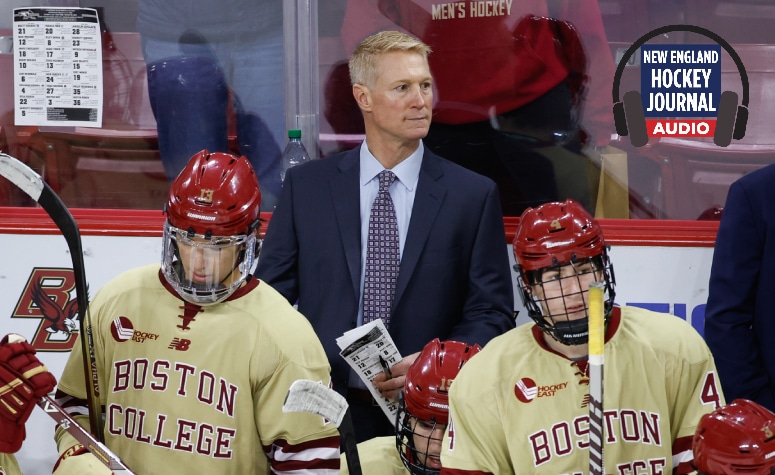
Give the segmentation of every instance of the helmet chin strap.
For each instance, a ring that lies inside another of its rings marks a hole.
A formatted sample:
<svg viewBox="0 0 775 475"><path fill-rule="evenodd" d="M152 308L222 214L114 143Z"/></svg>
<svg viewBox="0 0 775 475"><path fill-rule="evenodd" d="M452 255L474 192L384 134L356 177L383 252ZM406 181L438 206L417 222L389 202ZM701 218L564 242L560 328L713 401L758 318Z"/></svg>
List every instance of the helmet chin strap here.
<svg viewBox="0 0 775 475"><path fill-rule="evenodd" d="M564 321L556 322L552 325L551 336L561 343L574 346L588 343L588 317L583 317L585 318L569 321Z"/></svg>

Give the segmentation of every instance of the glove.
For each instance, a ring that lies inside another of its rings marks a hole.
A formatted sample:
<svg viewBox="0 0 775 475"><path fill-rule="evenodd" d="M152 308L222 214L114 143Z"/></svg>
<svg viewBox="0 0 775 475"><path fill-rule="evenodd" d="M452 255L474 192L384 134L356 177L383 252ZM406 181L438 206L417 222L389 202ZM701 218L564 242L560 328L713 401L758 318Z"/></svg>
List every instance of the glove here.
<svg viewBox="0 0 775 475"><path fill-rule="evenodd" d="M91 453L81 444L77 444L67 449L61 454L54 467L52 473L55 475L113 475L113 472L106 466L98 460L96 456Z"/></svg>
<svg viewBox="0 0 775 475"><path fill-rule="evenodd" d="M9 334L0 340L0 452L13 453L19 450L26 435L24 426L38 400L56 387L56 379L36 357L34 348L19 335Z"/></svg>

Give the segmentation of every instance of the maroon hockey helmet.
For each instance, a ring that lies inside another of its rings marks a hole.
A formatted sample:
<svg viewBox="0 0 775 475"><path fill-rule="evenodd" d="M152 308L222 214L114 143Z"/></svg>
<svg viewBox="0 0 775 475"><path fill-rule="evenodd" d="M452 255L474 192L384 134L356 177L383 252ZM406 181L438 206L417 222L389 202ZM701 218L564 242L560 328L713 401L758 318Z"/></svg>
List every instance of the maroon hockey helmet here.
<svg viewBox="0 0 775 475"><path fill-rule="evenodd" d="M413 416L423 420L433 420L441 424L448 424L448 394L449 388L463 365L482 348L478 345L470 345L456 341L448 341L442 342L437 338L425 346L417 359L407 371L404 389L404 398L406 405L406 410Z"/></svg>
<svg viewBox="0 0 775 475"><path fill-rule="evenodd" d="M258 181L253 169L247 158L220 152L210 153L206 150L202 150L193 156L185 167L172 183L166 209L170 224L178 229L193 230L194 234L224 236L250 233L257 227L261 200L261 194Z"/></svg>
<svg viewBox="0 0 775 475"><path fill-rule="evenodd" d="M261 194L255 173L247 158L225 153L213 153L203 150L193 156L172 184L166 209L167 217L164 227L164 237L161 268L166 280L184 300L199 305L213 304L228 298L252 274L259 246L258 233Z"/></svg>
<svg viewBox="0 0 775 475"><path fill-rule="evenodd" d="M513 250L517 264L515 268L518 272L518 285L523 302L529 315L544 332L565 345L578 345L588 342L587 319L570 319L568 309L548 313L548 299L539 297L533 286L543 286L551 281L543 282L544 271L570 264L579 269L586 268L585 272L598 271L602 273L606 291L605 308L607 317L613 307L615 280L612 266L608 257L607 248L600 225L579 203L571 199L561 202L551 202L523 211L513 243ZM574 293L582 293L586 291L579 282ZM563 292L563 298L570 298L572 294ZM584 267L584 263L591 263L592 267ZM577 278L584 273L579 271Z"/></svg>
<svg viewBox="0 0 775 475"><path fill-rule="evenodd" d="M513 243L513 248L516 261L522 271L533 271L583 258L589 258L602 255L606 250L601 227L578 202L569 199L563 202L554 202L546 203L535 208L528 208L523 212Z"/></svg>
<svg viewBox="0 0 775 475"><path fill-rule="evenodd" d="M775 475L775 413L752 401L745 399L736 399L731 403L702 417L695 432L693 443L694 464L700 474L717 475L733 475L743 473L753 475Z"/></svg>
<svg viewBox="0 0 775 475"><path fill-rule="evenodd" d="M439 470L428 466L424 463L428 458L428 440L429 436L425 436L424 448L417 446L415 442L415 424L425 424L431 434L437 425L446 426L449 420L448 391L463 365L482 348L477 344L471 345L457 341L441 341L437 338L427 344L408 370L396 420L396 445L404 465L414 475L426 475L439 473Z"/></svg>

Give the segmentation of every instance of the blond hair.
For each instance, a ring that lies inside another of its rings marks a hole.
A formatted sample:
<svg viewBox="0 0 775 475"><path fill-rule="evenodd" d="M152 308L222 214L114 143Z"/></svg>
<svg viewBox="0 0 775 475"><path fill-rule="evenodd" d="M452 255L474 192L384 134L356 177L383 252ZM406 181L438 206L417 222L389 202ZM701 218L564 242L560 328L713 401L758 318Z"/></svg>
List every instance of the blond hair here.
<svg viewBox="0 0 775 475"><path fill-rule="evenodd" d="M420 54L427 61L432 48L415 37L398 31L382 31L366 38L357 46L349 62L349 71L352 85L361 84L369 87L373 86L377 72L377 63L380 56L390 52L400 51Z"/></svg>

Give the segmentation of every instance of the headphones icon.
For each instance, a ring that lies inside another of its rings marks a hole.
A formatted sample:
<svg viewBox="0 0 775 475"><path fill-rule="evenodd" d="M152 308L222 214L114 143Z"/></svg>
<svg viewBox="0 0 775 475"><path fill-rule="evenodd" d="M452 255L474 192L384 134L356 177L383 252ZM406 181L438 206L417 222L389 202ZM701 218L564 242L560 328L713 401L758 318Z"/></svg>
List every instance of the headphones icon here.
<svg viewBox="0 0 775 475"><path fill-rule="evenodd" d="M621 102L619 96L619 84L626 64L631 56L647 41L665 33L676 31L683 31L695 33L711 39L724 48L736 64L742 83L742 104L738 106L738 94L733 91L723 91L719 101L716 125L714 136L714 142L717 146L726 147L731 143L732 138L739 140L744 138L748 117L749 86L747 73L739 56L729 43L718 35L704 28L691 25L668 25L651 31L637 40L623 55L618 65L614 78L612 91L614 104L613 111L616 130L618 135L625 136L630 135L630 140L633 146L638 147L648 144L648 137L643 106L640 91L630 91L625 93Z"/></svg>

